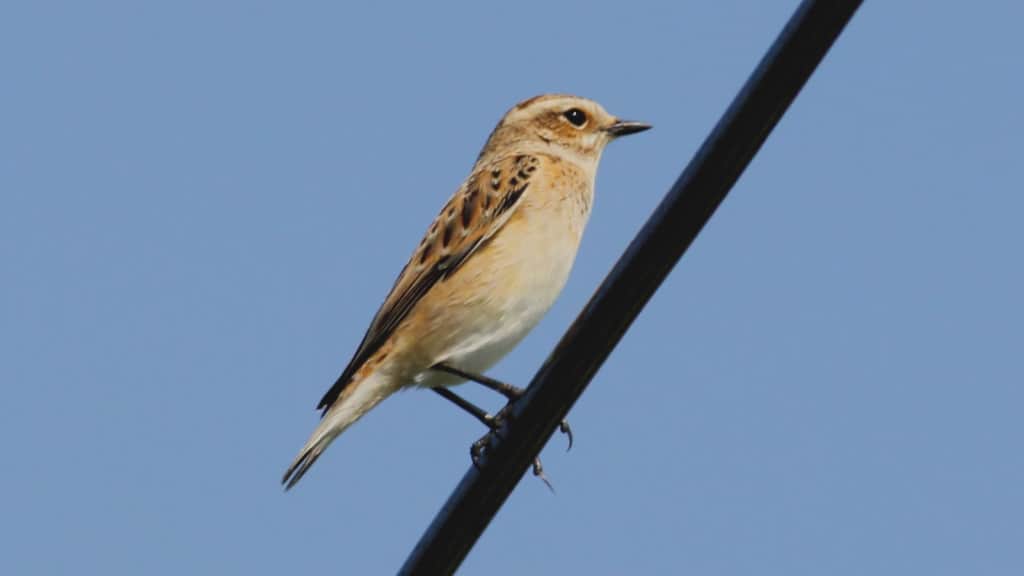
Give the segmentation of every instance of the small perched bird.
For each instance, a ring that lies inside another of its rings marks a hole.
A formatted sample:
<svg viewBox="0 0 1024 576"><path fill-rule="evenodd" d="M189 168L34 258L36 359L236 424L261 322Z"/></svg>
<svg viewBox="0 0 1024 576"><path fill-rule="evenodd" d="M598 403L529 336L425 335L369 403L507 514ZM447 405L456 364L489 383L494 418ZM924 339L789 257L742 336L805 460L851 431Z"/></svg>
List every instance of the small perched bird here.
<svg viewBox="0 0 1024 576"><path fill-rule="evenodd" d="M337 436L385 398L403 387L429 387L461 406L475 408L445 388L472 379L514 397L514 389L480 375L513 349L547 312L566 282L591 210L596 170L605 146L617 137L649 129L649 125L617 119L592 100L568 95L542 95L521 102L508 111L491 134L465 182L446 203L398 277L347 367L319 403L323 418L281 480L291 489Z"/></svg>

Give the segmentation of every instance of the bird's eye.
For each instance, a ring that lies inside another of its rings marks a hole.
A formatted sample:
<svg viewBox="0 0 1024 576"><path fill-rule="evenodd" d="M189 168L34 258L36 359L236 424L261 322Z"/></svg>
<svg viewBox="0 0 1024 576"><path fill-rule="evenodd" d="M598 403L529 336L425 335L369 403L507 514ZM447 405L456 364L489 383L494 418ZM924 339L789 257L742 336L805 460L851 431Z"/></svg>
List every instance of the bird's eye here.
<svg viewBox="0 0 1024 576"><path fill-rule="evenodd" d="M563 113L563 116L573 125L577 127L582 127L587 121L587 115L581 110L577 108L573 108Z"/></svg>

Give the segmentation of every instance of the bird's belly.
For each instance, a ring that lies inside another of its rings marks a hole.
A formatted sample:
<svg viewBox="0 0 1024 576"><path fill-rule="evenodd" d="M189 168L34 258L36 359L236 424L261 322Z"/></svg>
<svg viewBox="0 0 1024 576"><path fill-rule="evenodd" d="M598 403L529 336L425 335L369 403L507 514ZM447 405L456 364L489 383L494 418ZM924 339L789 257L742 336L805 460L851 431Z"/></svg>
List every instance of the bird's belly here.
<svg viewBox="0 0 1024 576"><path fill-rule="evenodd" d="M444 362L469 372L484 373L513 349L539 322L552 305L564 286L573 263L579 237L551 238L508 235L519 239L516 244L498 241L488 246L450 280L459 280L451 289L472 294L462 298L454 297L440 314L432 332L438 345L432 355L433 363ZM428 370L416 375L415 382L422 386L439 386L455 384L460 379Z"/></svg>
<svg viewBox="0 0 1024 576"><path fill-rule="evenodd" d="M553 303L554 295L549 299L534 294L529 296L518 295L499 303L500 313L480 314L465 319L460 340L446 355L446 361L464 370L476 373L483 373L499 361L520 343L523 338L536 326Z"/></svg>

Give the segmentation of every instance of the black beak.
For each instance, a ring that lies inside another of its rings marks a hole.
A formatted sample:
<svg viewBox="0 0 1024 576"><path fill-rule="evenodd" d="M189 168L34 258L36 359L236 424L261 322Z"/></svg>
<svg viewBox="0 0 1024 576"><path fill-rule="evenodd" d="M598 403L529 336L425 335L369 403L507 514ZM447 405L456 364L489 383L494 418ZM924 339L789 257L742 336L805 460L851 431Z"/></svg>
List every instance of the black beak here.
<svg viewBox="0 0 1024 576"><path fill-rule="evenodd" d="M651 128L651 125L638 122L618 120L615 123L605 129L605 130L614 137L617 137L642 132Z"/></svg>

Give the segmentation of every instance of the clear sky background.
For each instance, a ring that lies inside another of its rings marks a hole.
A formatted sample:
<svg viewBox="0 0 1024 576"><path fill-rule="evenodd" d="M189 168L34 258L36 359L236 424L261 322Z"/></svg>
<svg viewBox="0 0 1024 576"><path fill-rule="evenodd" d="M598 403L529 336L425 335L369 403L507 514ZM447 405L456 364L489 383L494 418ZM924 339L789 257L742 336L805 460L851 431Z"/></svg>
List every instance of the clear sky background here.
<svg viewBox="0 0 1024 576"><path fill-rule="evenodd" d="M477 423L428 391L406 392L389 400L337 441L295 491L283 494L278 479L318 419L313 407L347 361L388 288L440 205L463 179L489 131L509 106L536 93L558 91L591 96L617 115L653 123L656 130L612 144L599 171L595 209L570 283L547 319L492 375L525 384L692 155L795 8L796 1L557 3L523 1L490 5L221 2L5 2L0 9L0 433L0 573L11 574L387 574L395 571L469 465L468 445L483 432ZM728 198L570 413L578 441L571 453L557 436L542 455L558 494L525 477L464 564L465 574L1024 574L1024 269L1024 180L1019 167L1024 129L1020 3L882 2L868 0ZM466 389L471 398L497 409L495 396Z"/></svg>

